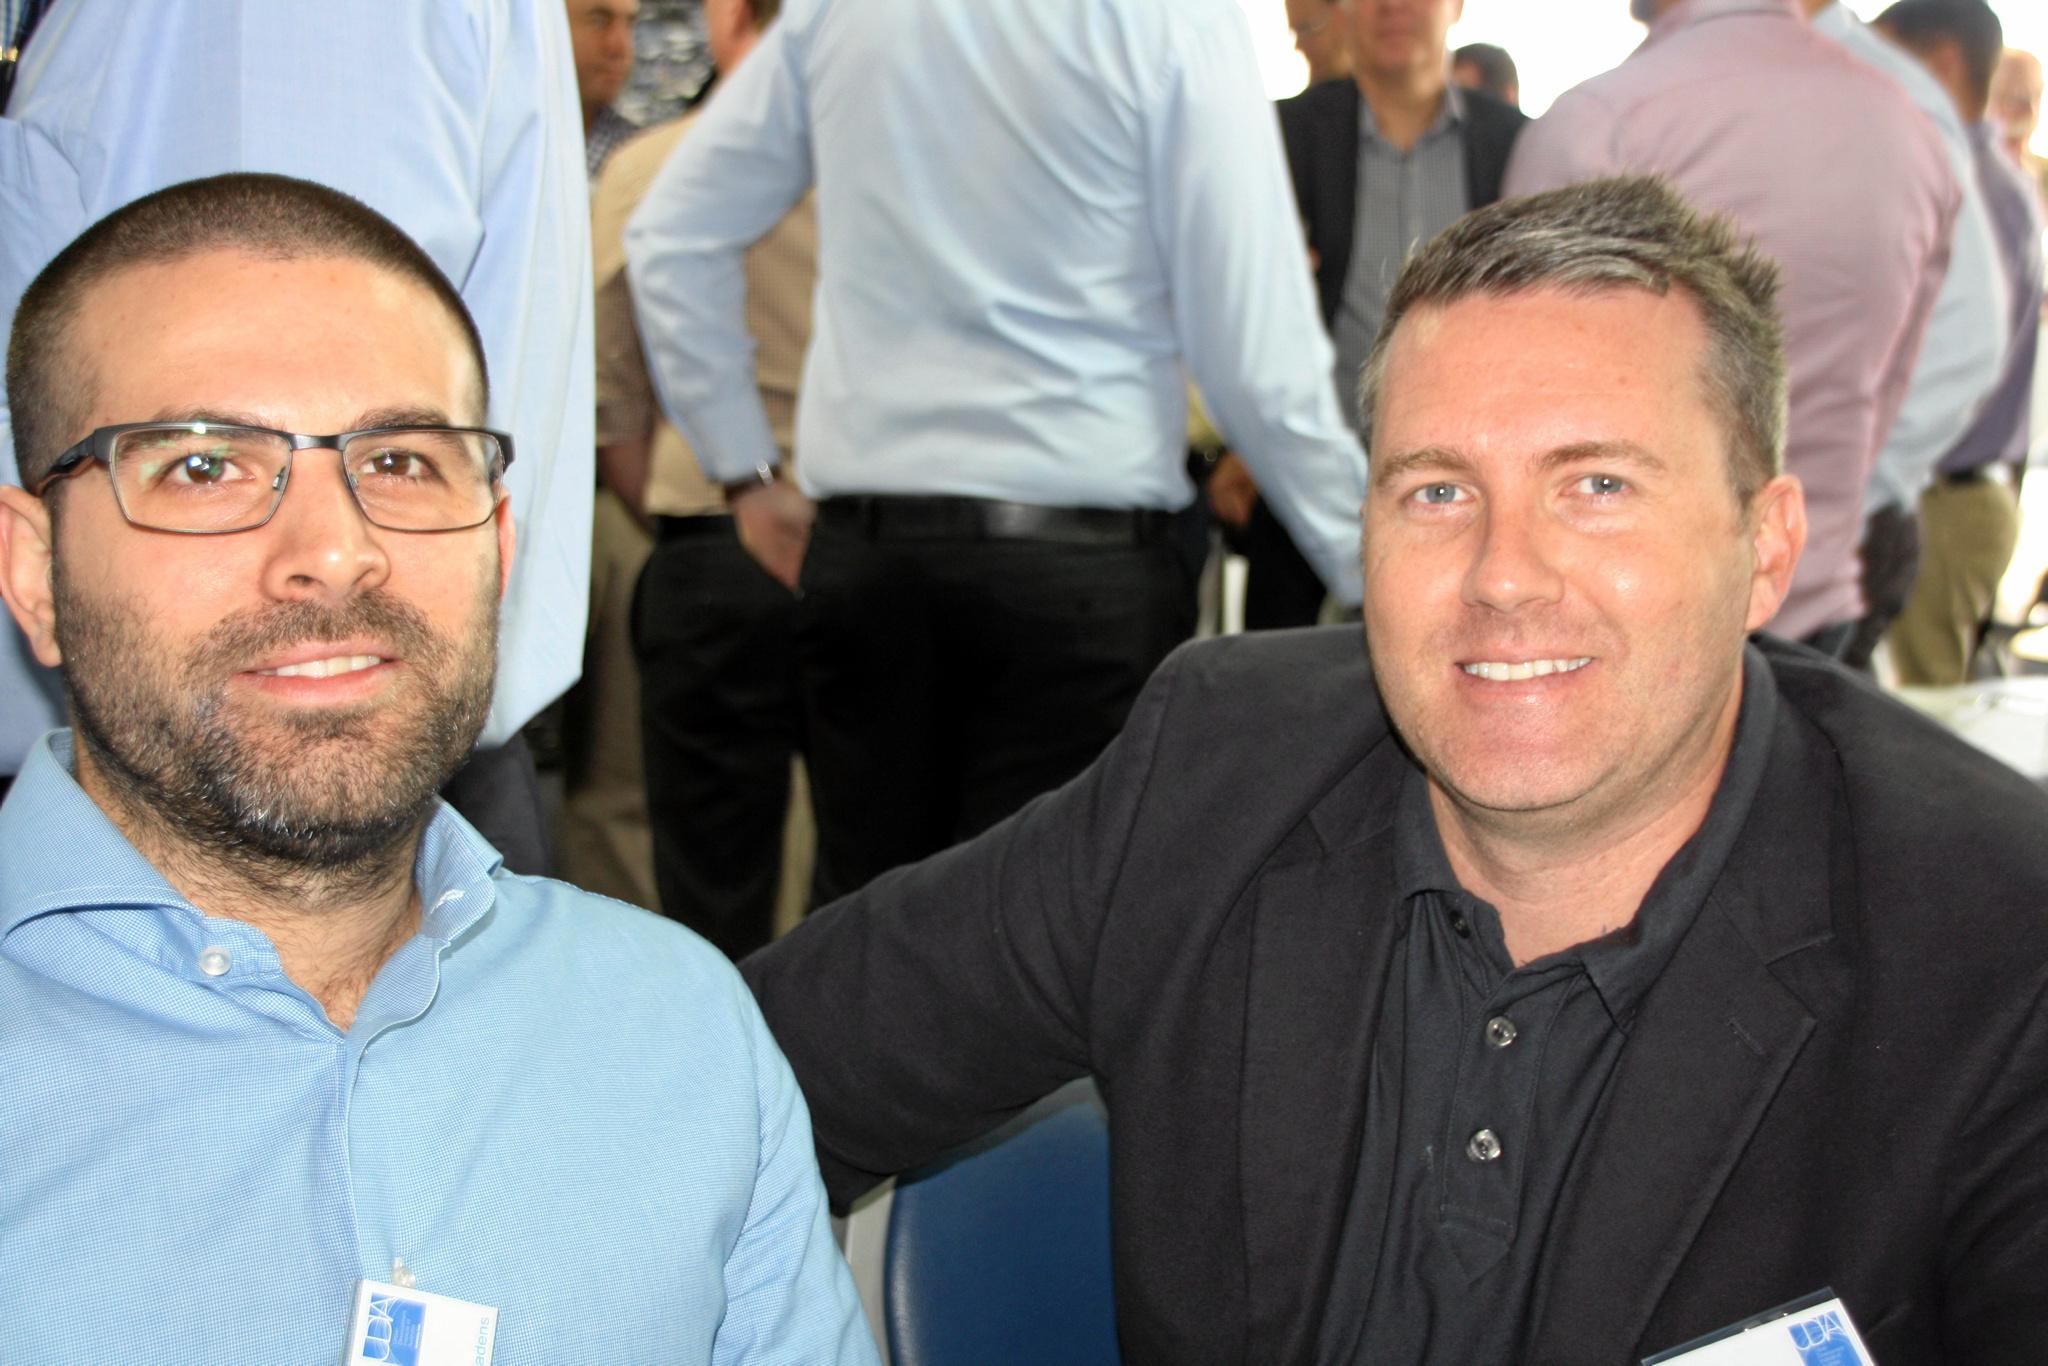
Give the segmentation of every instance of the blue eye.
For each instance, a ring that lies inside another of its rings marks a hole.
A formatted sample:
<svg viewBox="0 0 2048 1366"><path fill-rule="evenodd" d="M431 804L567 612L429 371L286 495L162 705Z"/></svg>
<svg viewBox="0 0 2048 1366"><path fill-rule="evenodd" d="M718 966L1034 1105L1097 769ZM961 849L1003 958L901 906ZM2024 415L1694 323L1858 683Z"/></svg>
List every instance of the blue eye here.
<svg viewBox="0 0 2048 1366"><path fill-rule="evenodd" d="M1444 505L1457 501L1461 495L1461 491L1455 484L1440 482L1423 485L1411 495L1415 501L1430 505Z"/></svg>
<svg viewBox="0 0 2048 1366"><path fill-rule="evenodd" d="M1589 495L1600 498L1609 498L1617 496L1628 491L1629 486L1625 480L1614 476L1603 474L1589 474L1576 481L1579 490Z"/></svg>

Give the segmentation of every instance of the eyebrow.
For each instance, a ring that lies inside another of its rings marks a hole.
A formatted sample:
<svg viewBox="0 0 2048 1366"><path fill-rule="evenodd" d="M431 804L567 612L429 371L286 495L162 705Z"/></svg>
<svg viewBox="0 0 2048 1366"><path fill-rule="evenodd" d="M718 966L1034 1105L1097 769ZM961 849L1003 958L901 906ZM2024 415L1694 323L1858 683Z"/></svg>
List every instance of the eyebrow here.
<svg viewBox="0 0 2048 1366"><path fill-rule="evenodd" d="M1585 441L1559 446L1543 453L1538 459L1538 468L1547 471L1584 463L1603 463L1625 465L1651 472L1665 472L1669 463L1646 448L1629 441ZM1472 474L1477 467L1469 457L1454 449L1431 445L1372 460L1373 485L1381 488L1417 471L1462 475Z"/></svg>
<svg viewBox="0 0 2048 1366"><path fill-rule="evenodd" d="M374 409L359 413L347 430L366 430L395 427L430 427L455 425L444 410L430 407L391 407ZM164 423L201 423L256 427L278 430L274 423L261 415L243 411L194 406L161 412L148 421Z"/></svg>
<svg viewBox="0 0 2048 1366"><path fill-rule="evenodd" d="M1546 452L1538 463L1545 471L1582 463L1603 463L1627 465L1650 472L1665 472L1670 468L1667 462L1646 448L1629 441L1588 441L1565 445Z"/></svg>
<svg viewBox="0 0 2048 1366"><path fill-rule="evenodd" d="M1373 458L1370 462L1373 486L1382 488L1417 470L1451 473L1470 473L1476 468L1469 458L1450 448L1431 446L1403 452L1387 457Z"/></svg>

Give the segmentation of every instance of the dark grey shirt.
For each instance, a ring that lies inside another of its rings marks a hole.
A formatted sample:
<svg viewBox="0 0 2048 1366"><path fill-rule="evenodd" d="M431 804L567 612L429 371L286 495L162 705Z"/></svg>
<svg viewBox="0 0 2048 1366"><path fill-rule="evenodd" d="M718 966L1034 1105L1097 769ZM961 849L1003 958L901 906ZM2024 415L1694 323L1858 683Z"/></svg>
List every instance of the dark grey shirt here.
<svg viewBox="0 0 2048 1366"><path fill-rule="evenodd" d="M1734 746L1703 825L1662 870L1630 925L1609 935L1513 968L1496 909L1460 889L1442 847L1421 772L1411 772L1401 796L1394 832L1398 905L1369 910L1406 919L1380 1013L1358 1180L1347 1216L1322 1358L1365 1363L1504 1363L1520 1359L1551 1218L1576 1158L1596 1129L1602 1095L1624 1050L1638 1009L1696 919L1745 821L1760 779L1778 702L1762 660L1751 650L1744 665L1764 686L1745 687Z"/></svg>
<svg viewBox="0 0 2048 1366"><path fill-rule="evenodd" d="M1332 323L1336 360L1335 380L1340 407L1355 426L1357 419L1357 380L1381 324L1392 285L1411 252L1464 214L1469 207L1463 135L1464 103L1456 85L1448 86L1438 116L1412 149L1404 152L1380 136L1370 105L1361 96L1356 211L1352 254L1347 266L1342 298Z"/></svg>

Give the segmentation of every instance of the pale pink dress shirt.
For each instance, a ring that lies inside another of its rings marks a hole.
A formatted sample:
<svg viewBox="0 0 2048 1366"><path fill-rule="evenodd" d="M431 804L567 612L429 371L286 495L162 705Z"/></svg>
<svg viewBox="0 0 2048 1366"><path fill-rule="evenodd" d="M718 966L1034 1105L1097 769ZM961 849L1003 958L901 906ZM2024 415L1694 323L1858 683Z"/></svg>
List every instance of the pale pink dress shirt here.
<svg viewBox="0 0 2048 1366"><path fill-rule="evenodd" d="M1780 264L1790 383L1787 466L1806 486L1810 536L1791 593L1769 629L1794 638L1862 614L1858 558L1865 482L1900 405L1947 262L1959 193L1937 132L1891 82L1809 28L1790 0L1686 0L1656 20L1646 41L1622 65L1569 91L1519 139L1504 186L1511 197L1612 173L1653 172L1668 176L1696 205L1731 215Z"/></svg>

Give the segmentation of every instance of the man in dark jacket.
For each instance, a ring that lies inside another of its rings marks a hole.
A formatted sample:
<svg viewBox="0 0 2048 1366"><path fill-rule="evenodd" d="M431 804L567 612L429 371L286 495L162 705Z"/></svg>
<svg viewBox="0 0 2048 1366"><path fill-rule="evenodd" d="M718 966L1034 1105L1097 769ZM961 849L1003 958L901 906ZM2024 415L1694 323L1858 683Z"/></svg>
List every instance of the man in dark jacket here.
<svg viewBox="0 0 2048 1366"><path fill-rule="evenodd" d="M1243 636L1184 648L1155 677L1120 738L1088 773L972 843L878 880L744 967L810 1100L827 1180L837 1201L973 1135L1075 1075L1093 1073L1109 1107L1119 1329L1130 1359L1181 1363L1340 1361L1577 1363L1633 1361L1821 1292L1840 1299L1770 1331L1846 1315L1879 1362L2035 1363L2048 1358L2048 1163L2048 872L2038 855L2048 796L1809 650L1757 636L1784 597L1806 534L1800 485L1782 472L1785 377L1774 266L1654 179L1596 181L1478 211L1424 248L1397 283L1362 386L1375 455L1364 524L1365 630Z"/></svg>

